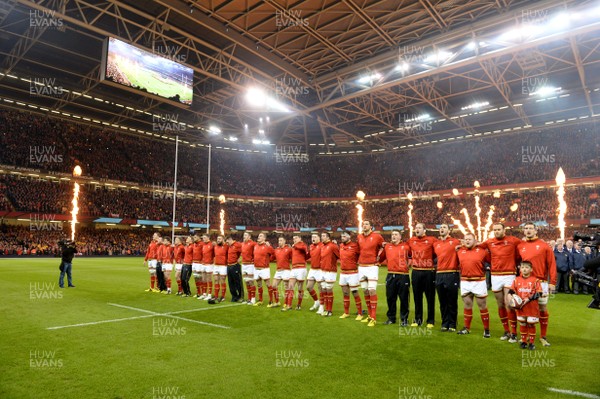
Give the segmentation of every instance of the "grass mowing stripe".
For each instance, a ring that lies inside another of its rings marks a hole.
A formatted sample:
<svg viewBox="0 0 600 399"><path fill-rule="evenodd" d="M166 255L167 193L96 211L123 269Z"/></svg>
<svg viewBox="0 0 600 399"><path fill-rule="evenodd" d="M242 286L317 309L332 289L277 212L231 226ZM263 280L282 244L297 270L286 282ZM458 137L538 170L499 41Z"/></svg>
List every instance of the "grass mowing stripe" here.
<svg viewBox="0 0 600 399"><path fill-rule="evenodd" d="M592 394L581 392L574 391L570 390L560 389L549 387L548 390L552 392L561 393L568 395L577 396L592 399L600 399L600 396Z"/></svg>

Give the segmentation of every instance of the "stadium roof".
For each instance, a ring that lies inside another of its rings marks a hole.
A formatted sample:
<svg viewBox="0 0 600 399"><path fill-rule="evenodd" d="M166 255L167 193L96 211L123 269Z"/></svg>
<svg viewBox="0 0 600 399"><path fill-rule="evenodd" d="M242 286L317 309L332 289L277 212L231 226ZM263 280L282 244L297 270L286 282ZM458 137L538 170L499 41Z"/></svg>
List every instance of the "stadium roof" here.
<svg viewBox="0 0 600 399"><path fill-rule="evenodd" d="M211 143L222 148L266 151L281 148L336 155L401 150L462 139L515 133L527 129L551 127L597 117L600 110L600 3L596 1L473 0L469 1L399 0L215 1L159 0L155 1L7 0L0 3L0 105L106 126L145 137L173 139L177 133L185 144L201 146ZM182 62L194 69L193 105L187 106L147 93L130 90L101 81L101 62L105 38L111 36ZM251 88L279 104L270 110L251 106L246 95ZM156 121L173 121L166 129ZM217 126L220 133L211 132L209 126Z"/></svg>

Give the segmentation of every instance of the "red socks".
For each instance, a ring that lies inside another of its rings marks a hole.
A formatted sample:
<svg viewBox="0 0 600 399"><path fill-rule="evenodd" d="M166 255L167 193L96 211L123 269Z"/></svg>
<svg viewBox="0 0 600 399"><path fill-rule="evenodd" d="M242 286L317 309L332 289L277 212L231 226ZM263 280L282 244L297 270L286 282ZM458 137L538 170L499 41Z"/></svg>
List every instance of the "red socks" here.
<svg viewBox="0 0 600 399"><path fill-rule="evenodd" d="M301 303L302 305L304 291L302 290L298 290L298 302L297 306L300 307L301 307Z"/></svg>
<svg viewBox="0 0 600 399"><path fill-rule="evenodd" d="M359 295L357 295L354 297L357 310L358 314L361 315L362 313L362 304L361 299Z"/></svg>
<svg viewBox="0 0 600 399"><path fill-rule="evenodd" d="M546 337L546 336L548 325L549 314L547 310L545 311L540 311L540 333L541 337Z"/></svg>
<svg viewBox="0 0 600 399"><path fill-rule="evenodd" d="M480 314L483 324L485 330L489 330L489 312L487 308L485 309L480 310Z"/></svg>
<svg viewBox="0 0 600 399"><path fill-rule="evenodd" d="M369 315L371 318L375 320L376 318L377 303L378 299L377 294L373 295L370 295L370 304L368 304L369 310Z"/></svg>
<svg viewBox="0 0 600 399"><path fill-rule="evenodd" d="M344 294L343 298L344 312L345 314L349 314L350 300L350 299L348 294Z"/></svg>
<svg viewBox="0 0 600 399"><path fill-rule="evenodd" d="M527 324L528 331L529 337L529 343L534 345L536 333L536 328L535 324Z"/></svg>
<svg viewBox="0 0 600 399"><path fill-rule="evenodd" d="M508 319L507 309L503 307L502 308L498 308L498 312L500 320L503 326L505 332L509 332Z"/></svg>
<svg viewBox="0 0 600 399"><path fill-rule="evenodd" d="M516 330L517 324L517 320L516 311L513 309L509 309L507 310L508 314L508 320L511 334L516 335L517 331Z"/></svg>
<svg viewBox="0 0 600 399"><path fill-rule="evenodd" d="M466 329L470 330L472 317L472 309L464 309L464 324Z"/></svg>
<svg viewBox="0 0 600 399"><path fill-rule="evenodd" d="M150 278L150 288L153 289L155 288L156 281L156 277L155 275L151 275Z"/></svg>
<svg viewBox="0 0 600 399"><path fill-rule="evenodd" d="M318 297L316 291L313 289L312 288L309 292L309 293L314 301L317 301L318 299Z"/></svg>

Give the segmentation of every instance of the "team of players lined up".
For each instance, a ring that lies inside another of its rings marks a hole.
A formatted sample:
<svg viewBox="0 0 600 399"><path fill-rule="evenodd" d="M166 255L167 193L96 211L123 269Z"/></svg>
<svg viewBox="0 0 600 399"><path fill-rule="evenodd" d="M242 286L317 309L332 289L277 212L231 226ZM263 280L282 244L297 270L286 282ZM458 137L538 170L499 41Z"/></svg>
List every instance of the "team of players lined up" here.
<svg viewBox="0 0 600 399"><path fill-rule="evenodd" d="M312 245L307 246L298 234L293 236L293 243L290 247L282 236L278 240L278 247L274 248L267 242L265 233L259 234L256 243L246 231L241 244L230 237L218 236L214 244L207 234L190 236L185 239L175 238L175 245L155 234L145 257L150 273L150 291L156 291L156 265L161 262L167 289L165 293L171 293L171 272L175 263L178 295L192 296L188 280L194 275L197 298L217 302L224 301L227 288L225 277L238 274L240 255L242 261L241 272L248 294L247 305L261 306L263 302L263 281L269 293L268 308L280 307L279 286L283 281L285 293L282 311L291 311L295 290L297 290L297 310L301 309L306 281L306 289L314 301L311 311L326 317L332 317L333 287L337 280L338 262L340 266L339 282L343 293L344 312L339 318L350 318L350 293L353 297L357 312L356 319L373 328L377 323L377 288L379 267L387 267L386 292L388 307L386 324L396 324L398 298L400 302L400 321L402 326L408 326L411 279L416 314L410 326L416 327L425 322L428 329L435 326L435 296L437 291L442 319L441 331L470 334L473 302L478 305L484 328L484 338L491 337L484 264L491 263L492 289L498 305L498 312L504 331L500 340L517 343L517 321L520 325L521 348L535 349L536 322L540 323L541 341L544 346L550 345L546 337L548 322L547 300L556 283L556 266L553 251L547 243L537 237L537 227L531 222L523 226L524 240L506 235L504 225L499 223L493 225L494 238L478 244L474 235L469 233L461 240L450 236L450 226L441 224L438 238L426 235L425 224L416 223L414 236L404 243L399 230L392 231L391 242L386 243L381 235L373 231L370 221L363 221L363 232L353 240L353 233L342 231L339 247L328 232L312 233ZM242 301L241 281L229 278L233 301ZM464 305L464 327L457 332L458 294L459 288ZM276 261L276 272L271 280L270 261ZM367 312L363 313L359 285L362 289ZM427 314L424 320L423 295L427 302ZM521 275L517 277L517 266L520 262ZM515 305L514 294L522 299ZM311 267L307 274L307 260Z"/></svg>

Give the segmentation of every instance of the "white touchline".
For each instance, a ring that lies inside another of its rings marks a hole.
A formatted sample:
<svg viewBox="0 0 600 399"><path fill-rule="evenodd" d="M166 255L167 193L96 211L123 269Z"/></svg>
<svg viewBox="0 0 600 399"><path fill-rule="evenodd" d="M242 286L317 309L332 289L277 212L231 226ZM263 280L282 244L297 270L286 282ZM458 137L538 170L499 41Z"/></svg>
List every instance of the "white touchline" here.
<svg viewBox="0 0 600 399"><path fill-rule="evenodd" d="M600 396L593 394L588 393L569 390L560 389L549 387L548 390L554 392L568 394L566 395L578 396L591 399L600 399Z"/></svg>
<svg viewBox="0 0 600 399"><path fill-rule="evenodd" d="M45 328L48 330L55 330L59 329L84 326L93 325L116 322L140 319L161 316L170 317L192 322L211 326L219 328L230 329L231 327L215 324L174 316L175 314L188 313L236 306L240 306L242 304L234 304L208 308L191 309L179 311L162 313L154 312L143 309L136 308L118 304L108 303L109 305L143 312L148 313L147 315L105 320L92 322L80 323L69 325L49 327Z"/></svg>

